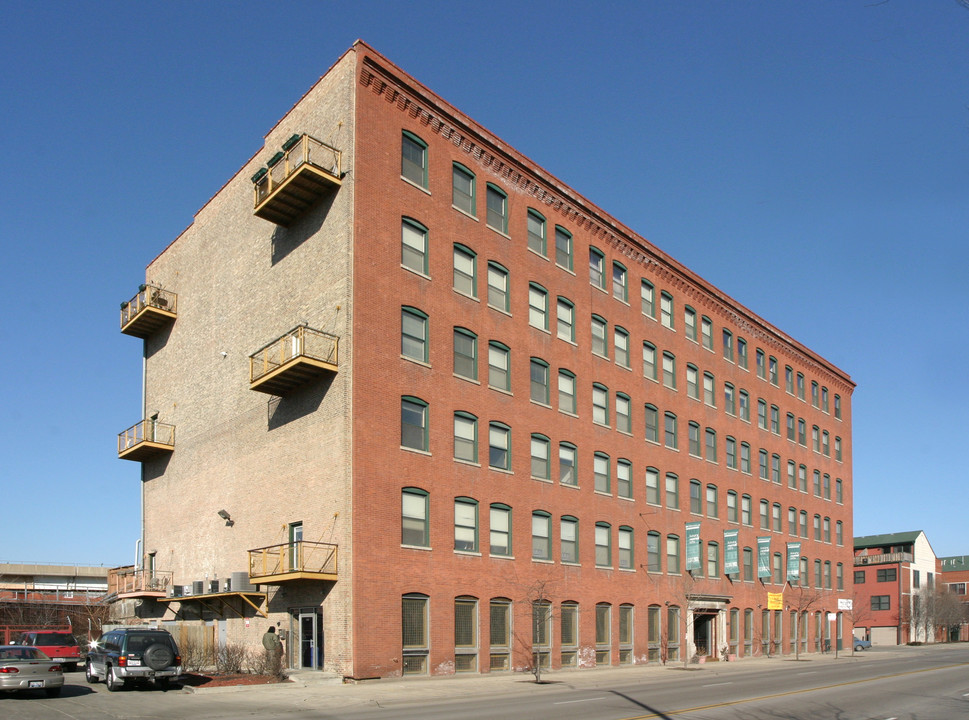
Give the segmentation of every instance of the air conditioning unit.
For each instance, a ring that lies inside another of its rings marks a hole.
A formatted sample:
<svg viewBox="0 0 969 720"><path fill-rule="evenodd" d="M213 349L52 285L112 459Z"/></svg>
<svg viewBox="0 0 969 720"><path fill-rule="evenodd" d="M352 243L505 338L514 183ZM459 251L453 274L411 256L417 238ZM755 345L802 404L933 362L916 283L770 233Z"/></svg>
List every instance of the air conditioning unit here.
<svg viewBox="0 0 969 720"><path fill-rule="evenodd" d="M232 588L232 582L231 578L226 578L223 582L223 592L231 592Z"/></svg>
<svg viewBox="0 0 969 720"><path fill-rule="evenodd" d="M205 583L202 579L197 581L193 581L192 586L192 595L200 595L205 592L204 587Z"/></svg>
<svg viewBox="0 0 969 720"><path fill-rule="evenodd" d="M865 564L865 565L869 564L869 558L865 557L861 558L861 564Z"/></svg>
<svg viewBox="0 0 969 720"><path fill-rule="evenodd" d="M256 588L249 582L249 574L245 571L239 571L237 572L232 572L230 576L232 589L237 592L242 591L252 591Z"/></svg>
<svg viewBox="0 0 969 720"><path fill-rule="evenodd" d="M218 579L209 581L209 585L208 592L211 593L216 593L220 592L220 583Z"/></svg>
<svg viewBox="0 0 969 720"><path fill-rule="evenodd" d="M185 587L182 585L172 585L169 590L169 597L181 597L186 594L185 591Z"/></svg>

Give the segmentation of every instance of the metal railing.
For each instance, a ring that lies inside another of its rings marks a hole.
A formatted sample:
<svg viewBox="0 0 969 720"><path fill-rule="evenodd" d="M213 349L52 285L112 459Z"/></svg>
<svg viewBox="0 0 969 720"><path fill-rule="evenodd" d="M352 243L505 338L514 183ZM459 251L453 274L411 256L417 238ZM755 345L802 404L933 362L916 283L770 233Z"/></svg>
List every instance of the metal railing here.
<svg viewBox="0 0 969 720"><path fill-rule="evenodd" d="M151 285L143 285L135 296L121 306L121 327L125 326L141 312L147 308L151 307L176 314L177 294Z"/></svg>
<svg viewBox="0 0 969 720"><path fill-rule="evenodd" d="M306 357L337 366L339 337L301 325L265 346L250 356L250 383L255 381L295 358Z"/></svg>
<svg viewBox="0 0 969 720"><path fill-rule="evenodd" d="M161 571L135 570L132 569L120 572L109 572L108 585L108 592L118 594L142 592L166 592L171 583L173 575L172 571Z"/></svg>
<svg viewBox="0 0 969 720"><path fill-rule="evenodd" d="M278 154L270 161L272 166L265 168L267 172L260 171L254 178L254 207L258 206L279 186L305 163L318 168L338 179L342 177L342 154L339 150L304 133L292 146Z"/></svg>
<svg viewBox="0 0 969 720"><path fill-rule="evenodd" d="M118 439L118 452L120 453L143 442L151 442L174 447L175 438L175 426L152 419L146 419L141 421L119 434Z"/></svg>
<svg viewBox="0 0 969 720"><path fill-rule="evenodd" d="M914 562L914 557L913 553L898 552L873 555L862 555L854 557L854 566L873 564L894 563L901 562Z"/></svg>
<svg viewBox="0 0 969 720"><path fill-rule="evenodd" d="M304 541L297 541L248 550L249 577L264 577L298 572L303 573L325 574L336 575L338 567L338 545L329 543Z"/></svg>

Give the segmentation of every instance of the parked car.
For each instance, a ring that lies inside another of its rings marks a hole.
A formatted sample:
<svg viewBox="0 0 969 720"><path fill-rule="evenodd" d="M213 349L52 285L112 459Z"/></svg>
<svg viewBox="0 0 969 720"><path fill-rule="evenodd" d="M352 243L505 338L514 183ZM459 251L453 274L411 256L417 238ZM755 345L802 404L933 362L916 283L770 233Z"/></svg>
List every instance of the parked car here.
<svg viewBox="0 0 969 720"><path fill-rule="evenodd" d="M43 689L49 697L55 697L60 694L64 681L63 669L61 664L53 660L36 647L20 645L0 645L0 691L11 691L38 689Z"/></svg>
<svg viewBox="0 0 969 720"><path fill-rule="evenodd" d="M855 651L859 651L869 649L871 646L871 641L862 639L855 638L853 647Z"/></svg>
<svg viewBox="0 0 969 720"><path fill-rule="evenodd" d="M113 692L122 688L128 680L151 680L159 687L167 687L171 681L178 679L182 673L181 658L175 641L168 631L141 627L129 627L112 630L104 634L88 651L85 667L86 680L92 684L103 680L108 690Z"/></svg>
<svg viewBox="0 0 969 720"><path fill-rule="evenodd" d="M37 647L51 659L62 664L67 672L76 670L81 657L79 646L73 634L68 630L45 629L23 632L17 644Z"/></svg>

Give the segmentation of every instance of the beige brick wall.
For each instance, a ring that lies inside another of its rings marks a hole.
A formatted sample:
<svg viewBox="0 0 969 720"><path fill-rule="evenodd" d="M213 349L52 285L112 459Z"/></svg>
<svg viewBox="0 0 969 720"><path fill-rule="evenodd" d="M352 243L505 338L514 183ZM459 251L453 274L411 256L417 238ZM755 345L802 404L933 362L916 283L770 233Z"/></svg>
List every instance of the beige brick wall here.
<svg viewBox="0 0 969 720"><path fill-rule="evenodd" d="M247 550L288 541L288 523L303 522L304 540L339 544L340 582L281 589L268 588L269 621L256 617L247 629L242 619L228 622L228 641L256 645L269 622L288 628L287 609L299 606L324 606L327 668L341 670L349 656L350 534L348 424L352 337L349 314L353 172L353 53L348 54L268 133L265 145L197 214L192 225L147 268L147 281L178 294L178 320L146 341L145 416L157 411L159 421L176 425L175 451L168 457L144 463L145 552L155 552L157 570L174 572L174 584L228 577L233 572L247 570ZM342 150L345 176L341 189L319 202L292 226L284 229L252 215L253 194L251 177L293 133L307 133ZM302 322L340 337L340 370L333 376L314 381L291 397L281 399L249 390L249 355ZM227 510L235 523L229 527L216 513Z"/></svg>

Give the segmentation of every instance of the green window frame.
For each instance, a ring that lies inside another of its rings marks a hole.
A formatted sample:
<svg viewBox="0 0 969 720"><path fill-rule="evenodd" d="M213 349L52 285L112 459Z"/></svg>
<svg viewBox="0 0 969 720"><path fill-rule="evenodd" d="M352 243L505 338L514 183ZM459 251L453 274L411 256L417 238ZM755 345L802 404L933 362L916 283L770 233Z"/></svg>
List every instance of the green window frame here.
<svg viewBox="0 0 969 720"><path fill-rule="evenodd" d="M401 544L413 547L430 547L429 530L429 493L419 488L413 487L404 487L401 492Z"/></svg>
<svg viewBox="0 0 969 720"><path fill-rule="evenodd" d="M551 561L551 516L548 512L542 511L533 511L532 516L532 560Z"/></svg>
<svg viewBox="0 0 969 720"><path fill-rule="evenodd" d="M453 371L456 376L465 378L474 381L478 380L478 366L477 335L466 328L456 327L453 330Z"/></svg>
<svg viewBox="0 0 969 720"><path fill-rule="evenodd" d="M473 217L476 217L476 179L474 173L464 165L454 162L452 168L452 205L457 209Z"/></svg>
<svg viewBox="0 0 969 720"><path fill-rule="evenodd" d="M661 506L660 493L660 487L659 483L660 477L659 470L654 467L647 467L645 473L645 479L646 501L648 505Z"/></svg>
<svg viewBox="0 0 969 720"><path fill-rule="evenodd" d="M678 449L677 416L671 412L664 413L664 434L665 446L671 449Z"/></svg>
<svg viewBox="0 0 969 720"><path fill-rule="evenodd" d="M633 470L632 463L627 459L621 458L617 460L616 471L617 497L632 499L633 495Z"/></svg>
<svg viewBox="0 0 969 720"><path fill-rule="evenodd" d="M589 260L590 282L592 285L602 290L606 290L605 257L602 251L592 245L589 252Z"/></svg>
<svg viewBox="0 0 969 720"><path fill-rule="evenodd" d="M601 357L608 359L608 343L607 339L608 325L607 321L602 317L596 314L591 315L591 348L593 353Z"/></svg>
<svg viewBox="0 0 969 720"><path fill-rule="evenodd" d="M504 391L510 391L510 348L502 343L492 340L489 344L489 374L488 378L489 386Z"/></svg>
<svg viewBox="0 0 969 720"><path fill-rule="evenodd" d="M487 209L486 220L487 226L505 235L508 235L508 201L507 194L499 187L490 182L486 184L486 205Z"/></svg>
<svg viewBox="0 0 969 720"><path fill-rule="evenodd" d="M575 445L569 442L563 441L559 443L559 480L560 484L573 487L577 486L577 449Z"/></svg>
<svg viewBox="0 0 969 720"><path fill-rule="evenodd" d="M428 228L412 218L403 217L401 227L401 263L403 267L428 277Z"/></svg>
<svg viewBox="0 0 969 720"><path fill-rule="evenodd" d="M478 501L468 497L457 497L454 502L454 551L477 553L479 547L478 518Z"/></svg>
<svg viewBox="0 0 969 720"><path fill-rule="evenodd" d="M548 293L547 289L537 283L529 282L529 324L544 331L548 331Z"/></svg>
<svg viewBox="0 0 969 720"><path fill-rule="evenodd" d="M512 519L512 507L502 503L495 503L490 506L489 530L490 538L490 554L495 556L508 557L513 556L512 532L513 528Z"/></svg>
<svg viewBox="0 0 969 720"><path fill-rule="evenodd" d="M477 298L477 257L475 252L465 245L455 243L453 247L453 287L455 291L472 298Z"/></svg>
<svg viewBox="0 0 969 720"><path fill-rule="evenodd" d="M429 318L427 314L416 308L408 306L401 306L401 356L420 362L427 363L429 358L428 327Z"/></svg>
<svg viewBox="0 0 969 720"><path fill-rule="evenodd" d="M575 343L575 311L574 304L568 299L558 295L557 302L557 337L571 343Z"/></svg>
<svg viewBox="0 0 969 720"><path fill-rule="evenodd" d="M675 330L674 309L674 300L672 294L662 290L660 298L661 320L663 325L669 329Z"/></svg>
<svg viewBox="0 0 969 720"><path fill-rule="evenodd" d="M526 222L527 232L527 245L529 249L543 257L547 257L546 218L536 210L529 208L527 212L527 218Z"/></svg>
<svg viewBox="0 0 969 720"><path fill-rule="evenodd" d="M645 429L645 439L650 442L659 443L659 433L658 410L653 404L646 404L644 407Z"/></svg>
<svg viewBox="0 0 969 720"><path fill-rule="evenodd" d="M499 422L490 422L489 427L489 467L502 470L511 471L512 446L511 429L507 424Z"/></svg>
<svg viewBox="0 0 969 720"><path fill-rule="evenodd" d="M611 494L611 461L609 455L598 451L594 453L593 462L594 490L599 493Z"/></svg>
<svg viewBox="0 0 969 720"><path fill-rule="evenodd" d="M643 374L645 378L656 381L657 379L656 346L647 341L643 341Z"/></svg>
<svg viewBox="0 0 969 720"><path fill-rule="evenodd" d="M488 261L488 305L494 308L506 313L510 311L510 304L508 286L509 274L507 268L493 261Z"/></svg>
<svg viewBox="0 0 969 720"><path fill-rule="evenodd" d="M428 403L414 396L401 396L401 448L426 452L429 450Z"/></svg>
<svg viewBox="0 0 969 720"><path fill-rule="evenodd" d="M628 434L632 434L631 405L631 400L629 396L624 393L617 392L615 402L616 430Z"/></svg>
<svg viewBox="0 0 969 720"><path fill-rule="evenodd" d="M547 406L550 404L549 385L549 364L540 358L532 357L530 360L530 401Z"/></svg>
<svg viewBox="0 0 969 720"><path fill-rule="evenodd" d="M652 283L645 279L641 279L641 310L643 314L650 318L655 319L655 288Z"/></svg>
<svg viewBox="0 0 969 720"><path fill-rule="evenodd" d="M429 600L428 596L420 594L407 594L402 597L402 620L401 624L402 642L402 674L407 675L428 674L428 638L429 634L428 621L428 610Z"/></svg>
<svg viewBox="0 0 969 720"><path fill-rule="evenodd" d="M623 264L613 260L612 277L612 289L614 297L624 303L628 302L628 270Z"/></svg>
<svg viewBox="0 0 969 720"><path fill-rule="evenodd" d="M403 129L402 133L401 156L401 177L425 189L428 189L428 146L422 139L413 133Z"/></svg>
<svg viewBox="0 0 969 720"><path fill-rule="evenodd" d="M562 563L579 564L578 541L579 543L578 519L572 516L563 516L560 521L560 558Z"/></svg>
<svg viewBox="0 0 969 720"><path fill-rule="evenodd" d="M634 570L634 531L632 527L626 526L620 526L618 529L617 542L619 569Z"/></svg>
<svg viewBox="0 0 969 720"><path fill-rule="evenodd" d="M570 272L573 270L573 241L571 233L560 226L555 225L555 261L558 266Z"/></svg>
<svg viewBox="0 0 969 720"><path fill-rule="evenodd" d="M610 426L609 389L601 383L593 383L592 392L592 396L593 422L600 425Z"/></svg>
<svg viewBox="0 0 969 720"><path fill-rule="evenodd" d="M550 456L550 441L548 437L541 434L536 433L531 435L531 477L540 480L550 480L550 467L551 463Z"/></svg>
<svg viewBox="0 0 969 720"><path fill-rule="evenodd" d="M630 367L629 354L629 332L623 327L616 325L614 328L614 359L617 365L627 369Z"/></svg>
<svg viewBox="0 0 969 720"><path fill-rule="evenodd" d="M684 331L687 338L688 339L695 342L697 341L697 315L695 309L690 306L684 306Z"/></svg>
<svg viewBox="0 0 969 720"><path fill-rule="evenodd" d="M478 418L473 414L463 411L459 411L454 413L454 460L478 464Z"/></svg>
<svg viewBox="0 0 969 720"><path fill-rule="evenodd" d="M574 415L577 410L576 387L576 375L567 369L559 369L558 376L558 395L559 411Z"/></svg>
<svg viewBox="0 0 969 720"><path fill-rule="evenodd" d="M595 565L598 567L612 567L612 549L611 526L608 522L599 521L595 523Z"/></svg>

